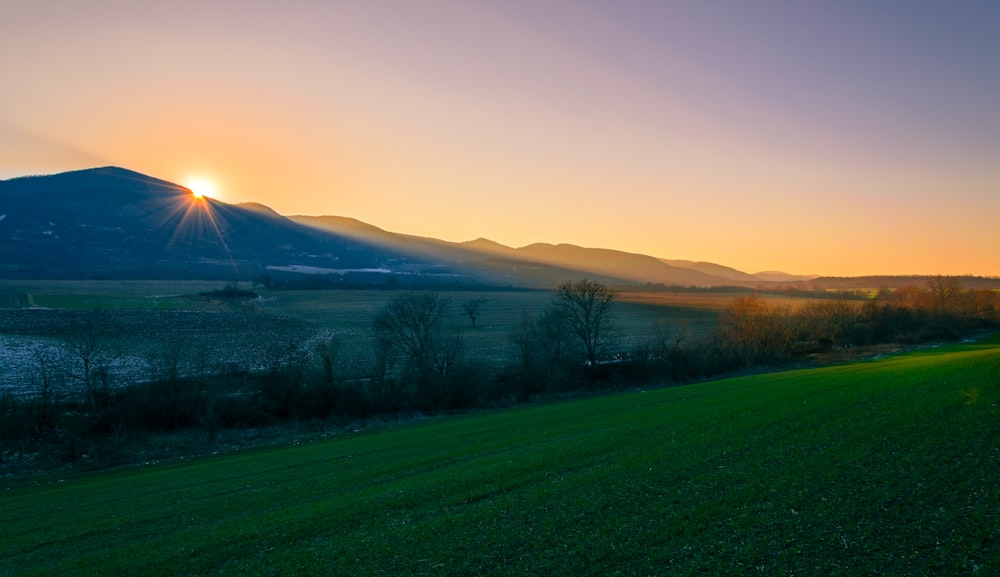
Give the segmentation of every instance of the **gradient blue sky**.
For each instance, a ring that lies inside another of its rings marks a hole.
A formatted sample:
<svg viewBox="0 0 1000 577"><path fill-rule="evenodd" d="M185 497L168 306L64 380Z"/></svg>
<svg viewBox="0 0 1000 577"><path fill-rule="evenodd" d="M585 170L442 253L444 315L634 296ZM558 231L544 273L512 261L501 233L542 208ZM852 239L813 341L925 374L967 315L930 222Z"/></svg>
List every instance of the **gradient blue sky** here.
<svg viewBox="0 0 1000 577"><path fill-rule="evenodd" d="M197 177L213 180L221 201L259 201L284 214L330 214L354 217L389 230L461 241L483 236L515 247L541 240L614 248L670 258L714 261L748 271L771 270L838 275L929 273L1000 275L1000 2L850 1L355 1L59 1L6 2L0 22L0 178L113 164L184 184Z"/></svg>

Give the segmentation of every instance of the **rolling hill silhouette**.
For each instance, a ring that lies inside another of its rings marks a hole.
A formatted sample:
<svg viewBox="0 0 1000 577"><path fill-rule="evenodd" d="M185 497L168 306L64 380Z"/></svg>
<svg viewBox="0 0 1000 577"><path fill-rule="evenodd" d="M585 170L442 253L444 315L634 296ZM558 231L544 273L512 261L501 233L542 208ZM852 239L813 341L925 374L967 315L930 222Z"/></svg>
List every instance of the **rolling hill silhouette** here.
<svg viewBox="0 0 1000 577"><path fill-rule="evenodd" d="M107 167L46 176L28 177L0 181L0 248L0 270L7 277L66 278L175 278L179 277L208 278L247 277L275 265L297 264L306 266L344 270L368 267L373 261L389 261L395 256L361 242L300 225L267 209L226 204L212 199L195 199L187 188L121 168Z"/></svg>
<svg viewBox="0 0 1000 577"><path fill-rule="evenodd" d="M486 239L457 243L390 232L345 216L283 216L259 203L229 204L211 199L196 199L185 187L119 167L104 167L43 176L23 177L0 181L0 275L9 278L245 278L261 274L372 276L398 275L441 282L490 284L504 286L549 287L570 278L586 276L602 282L633 284L651 283L686 286L757 285L762 279L721 265L666 260L614 250L539 243L519 248L508 247Z"/></svg>

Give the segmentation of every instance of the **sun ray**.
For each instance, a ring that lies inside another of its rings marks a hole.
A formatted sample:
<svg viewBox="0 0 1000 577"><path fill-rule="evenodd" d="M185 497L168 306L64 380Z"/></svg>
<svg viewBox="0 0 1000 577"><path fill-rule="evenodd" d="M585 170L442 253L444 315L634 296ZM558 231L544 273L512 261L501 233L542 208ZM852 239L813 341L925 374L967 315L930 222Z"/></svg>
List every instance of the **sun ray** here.
<svg viewBox="0 0 1000 577"><path fill-rule="evenodd" d="M166 248L170 250L176 243L182 240L200 240L201 232L208 228L221 246L228 260L234 271L239 270L219 224L214 205L215 201L203 194L199 195L189 188L184 188L191 194L185 194L174 197L170 202L163 218L161 226L167 226L176 221L174 229Z"/></svg>

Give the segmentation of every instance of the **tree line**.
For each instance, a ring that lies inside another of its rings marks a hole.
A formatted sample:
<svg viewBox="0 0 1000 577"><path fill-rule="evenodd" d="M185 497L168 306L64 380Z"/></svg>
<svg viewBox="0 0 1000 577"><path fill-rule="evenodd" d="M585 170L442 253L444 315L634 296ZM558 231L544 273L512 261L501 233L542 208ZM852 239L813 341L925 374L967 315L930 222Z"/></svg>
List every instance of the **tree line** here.
<svg viewBox="0 0 1000 577"><path fill-rule="evenodd" d="M464 316L475 328L486 300L473 298L456 305L449 297L428 290L403 293L390 300L371 319L370 359L360 364L346 357L343 337L333 336L308 347L294 340L270 343L258 371L188 362L184 341L174 338L161 343L149 353L149 379L112 387L113 338L101 311L78 319L61 341L73 365L57 364L41 353L36 359L35 394L25 397L0 395L0 459L15 460L32 453L68 462L102 455L111 462L119 449L138 437L181 431L197 431L212 443L222 431L321 421L349 423L382 415L443 412L514 404L579 392L692 382L750 368L777 367L820 353L890 342L911 343L960 339L974 331L998 327L997 292L964 289L954 277L931 277L925 285L881 290L869 300L814 299L797 306L775 304L756 294L736 298L720 317L715 331L697 336L682 325L655 324L643 339L626 343L616 335L616 290L589 279L569 281L556 288L548 305L537 311L525 310L507 337L509 353L501 363L488 363L469 354L453 319Z"/></svg>

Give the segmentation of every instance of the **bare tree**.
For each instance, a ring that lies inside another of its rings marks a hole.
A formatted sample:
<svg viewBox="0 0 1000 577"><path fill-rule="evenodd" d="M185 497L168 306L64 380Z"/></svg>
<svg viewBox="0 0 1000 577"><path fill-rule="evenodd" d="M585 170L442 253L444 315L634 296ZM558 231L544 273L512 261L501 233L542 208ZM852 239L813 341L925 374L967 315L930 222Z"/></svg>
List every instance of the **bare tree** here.
<svg viewBox="0 0 1000 577"><path fill-rule="evenodd" d="M72 375L84 385L88 401L92 409L97 408L98 389L107 379L107 363L111 355L111 335L106 309L95 309L97 310L77 313L71 317L69 329L64 339L65 347L72 356L79 361L79 371Z"/></svg>
<svg viewBox="0 0 1000 577"><path fill-rule="evenodd" d="M317 344L314 349L319 357L322 367L323 374L322 379L323 385L329 387L334 385L334 380L335 365L342 348L341 340L336 335L326 340Z"/></svg>
<svg viewBox="0 0 1000 577"><path fill-rule="evenodd" d="M397 351L391 335L377 332L373 342L374 351L372 383L376 400L382 401L395 396L398 392L394 376L397 356Z"/></svg>
<svg viewBox="0 0 1000 577"><path fill-rule="evenodd" d="M426 292L414 292L396 298L386 304L374 319L373 326L377 341L382 343L382 348L390 347L399 350L421 385L427 385L435 378L443 377L454 366L460 346L457 336L449 336L444 333L443 321L450 302L434 293Z"/></svg>
<svg viewBox="0 0 1000 577"><path fill-rule="evenodd" d="M508 336L509 341L514 348L520 361L520 369L528 393L536 392L536 385L550 392L559 392L571 366L572 342L575 337L569 327L567 317L554 307L549 307L537 318L525 309L522 313L520 322L514 326Z"/></svg>
<svg viewBox="0 0 1000 577"><path fill-rule="evenodd" d="M152 378L170 383L171 387L176 387L185 368L185 359L189 342L178 336L173 336L165 339L147 350L147 363L149 364Z"/></svg>
<svg viewBox="0 0 1000 577"><path fill-rule="evenodd" d="M817 300L808 302L799 309L794 316L793 322L796 326L796 337L802 341L815 341L816 345L822 349L849 344L850 336L860 316L859 307L854 303L844 300Z"/></svg>
<svg viewBox="0 0 1000 577"><path fill-rule="evenodd" d="M649 357L662 360L674 358L681 349L681 344L691 338L692 331L688 322L682 321L674 325L668 325L662 321L658 320L653 323L651 333L644 346Z"/></svg>
<svg viewBox="0 0 1000 577"><path fill-rule="evenodd" d="M935 275L928 278L926 282L929 289L936 299L940 311L945 311L950 300L962 290L960 278L953 276Z"/></svg>
<svg viewBox="0 0 1000 577"><path fill-rule="evenodd" d="M57 391L62 388L64 376L57 364L48 351L40 350L35 353L36 374L35 379L38 386L37 400L38 410L35 420L35 427L45 429L54 427L56 419L55 408Z"/></svg>
<svg viewBox="0 0 1000 577"><path fill-rule="evenodd" d="M556 309L566 320L570 329L579 339L584 349L587 361L592 366L596 364L600 348L613 329L613 314L616 291L600 283L586 279L576 281L567 281L557 288L553 303Z"/></svg>
<svg viewBox="0 0 1000 577"><path fill-rule="evenodd" d="M560 392L569 373L572 355L572 340L574 336L570 324L570 318L559 309L551 306L534 324L532 334L532 341L535 352L540 362L540 368L544 377L545 388L552 392Z"/></svg>
<svg viewBox="0 0 1000 577"><path fill-rule="evenodd" d="M306 368L309 360L308 351L297 338L292 337L283 343L279 342L273 342L265 349L264 358L267 374L263 389L264 397L268 398L273 404L273 411L280 416L298 417L295 412L299 400L303 392Z"/></svg>
<svg viewBox="0 0 1000 577"><path fill-rule="evenodd" d="M482 298L471 298L462 303L462 310L464 315L470 319L473 328L476 328L479 315L482 305L486 303L488 299Z"/></svg>
<svg viewBox="0 0 1000 577"><path fill-rule="evenodd" d="M789 326L789 314L787 309L770 306L756 295L752 295L735 299L720 318L723 336L733 345L744 360L754 363L771 361L787 353L791 338L791 330Z"/></svg>
<svg viewBox="0 0 1000 577"><path fill-rule="evenodd" d="M530 373L534 368L537 353L534 336L534 323L532 317L529 312L525 308L522 312L520 321L511 331L508 336L508 340L515 349L520 360L522 368L526 374Z"/></svg>

